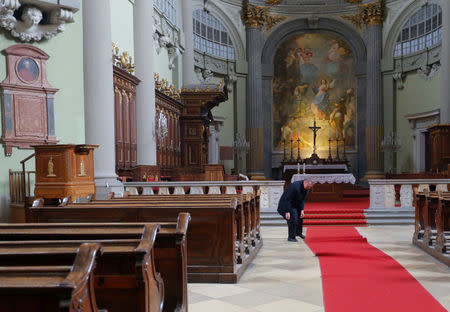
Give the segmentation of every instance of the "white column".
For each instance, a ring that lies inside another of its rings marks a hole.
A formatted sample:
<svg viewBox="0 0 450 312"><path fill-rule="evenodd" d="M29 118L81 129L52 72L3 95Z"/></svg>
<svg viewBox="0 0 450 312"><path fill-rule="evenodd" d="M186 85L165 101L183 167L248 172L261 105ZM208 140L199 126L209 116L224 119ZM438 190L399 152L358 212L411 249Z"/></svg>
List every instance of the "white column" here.
<svg viewBox="0 0 450 312"><path fill-rule="evenodd" d="M210 134L208 148L208 156L209 158L208 163L211 164L218 164L219 162L219 145L218 143L219 139L218 134L216 130L216 126L213 122L209 127L209 132Z"/></svg>
<svg viewBox="0 0 450 312"><path fill-rule="evenodd" d="M99 148L94 151L94 169L97 197L100 198L110 191L121 192L121 183L116 179L115 164L114 111L113 76L110 4L110 0L83 0L83 37L84 77L85 123L85 138L87 144L98 144Z"/></svg>
<svg viewBox="0 0 450 312"><path fill-rule="evenodd" d="M219 164L220 156L219 136L220 134L221 129L223 126L226 119L225 117L218 116L214 116L214 121L209 125L210 133L208 151L208 156L209 158L208 163L211 164Z"/></svg>
<svg viewBox="0 0 450 312"><path fill-rule="evenodd" d="M194 39L193 34L193 19L192 0L182 0L183 28L185 39L185 49L182 60L183 61L183 65L182 69L183 73L183 78L182 85L192 84L195 82L194 73L194 48L193 43Z"/></svg>
<svg viewBox="0 0 450 312"><path fill-rule="evenodd" d="M440 110L440 123L445 124L450 123L450 90L449 86L450 80L450 5L449 1L443 1L441 6L443 11L442 22L442 40L441 59L442 69L440 72L441 89Z"/></svg>
<svg viewBox="0 0 450 312"><path fill-rule="evenodd" d="M154 47L152 37L152 32L154 20L153 17L153 0L135 0L134 11L134 43L135 63L136 67L135 74L141 81L137 88L136 99L137 144L137 165L156 165L156 150L155 127L155 96L154 73L154 64L153 51Z"/></svg>

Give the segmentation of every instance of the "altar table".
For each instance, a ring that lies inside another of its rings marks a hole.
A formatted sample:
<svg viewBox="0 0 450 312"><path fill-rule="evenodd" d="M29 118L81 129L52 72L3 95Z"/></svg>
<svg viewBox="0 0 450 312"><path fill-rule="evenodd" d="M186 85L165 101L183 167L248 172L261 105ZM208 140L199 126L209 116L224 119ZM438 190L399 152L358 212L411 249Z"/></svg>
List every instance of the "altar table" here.
<svg viewBox="0 0 450 312"><path fill-rule="evenodd" d="M355 184L356 178L350 173L345 173L341 174L296 174L292 176L291 183L297 181L307 179L313 182L314 185L307 198L307 201L319 202L338 201L344 200L343 199L344 183L348 183Z"/></svg>

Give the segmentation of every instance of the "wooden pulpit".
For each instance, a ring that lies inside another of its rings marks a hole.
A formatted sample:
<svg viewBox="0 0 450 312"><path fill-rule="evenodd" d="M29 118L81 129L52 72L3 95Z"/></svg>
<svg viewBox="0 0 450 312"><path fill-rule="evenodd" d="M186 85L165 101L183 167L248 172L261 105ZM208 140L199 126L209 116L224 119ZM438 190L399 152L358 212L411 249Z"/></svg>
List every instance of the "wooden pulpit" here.
<svg viewBox="0 0 450 312"><path fill-rule="evenodd" d="M99 145L40 145L34 147L35 151L36 169L35 197L44 198L63 198L69 196L73 199L80 197L85 197L91 194L95 194L94 170L93 155L94 150Z"/></svg>
<svg viewBox="0 0 450 312"><path fill-rule="evenodd" d="M183 111L180 120L181 135L182 163L184 173L189 173L196 174L203 173L203 166L208 164L208 159L209 125L212 119L211 109L228 99L228 92L225 85L222 83L217 85L213 84L196 85L184 87L181 92L181 101L183 105Z"/></svg>

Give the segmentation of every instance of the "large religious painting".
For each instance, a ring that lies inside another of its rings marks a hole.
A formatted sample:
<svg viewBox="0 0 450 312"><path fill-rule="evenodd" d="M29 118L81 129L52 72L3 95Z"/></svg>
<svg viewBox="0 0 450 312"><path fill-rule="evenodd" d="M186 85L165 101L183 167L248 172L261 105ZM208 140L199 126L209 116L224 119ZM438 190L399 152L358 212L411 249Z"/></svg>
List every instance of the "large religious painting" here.
<svg viewBox="0 0 450 312"><path fill-rule="evenodd" d="M282 150L285 139L288 145L293 138L296 147L299 138L302 157L309 157L313 148L313 132L308 128L314 125L314 119L320 129L317 134L317 151L320 157L327 158L329 138L334 149L338 141L342 149L343 142L351 149L355 146L356 138L356 80L354 72L354 55L346 42L336 36L326 33L308 33L291 37L285 40L278 49L275 59L275 70L273 84L273 116L274 120L273 129L274 149Z"/></svg>

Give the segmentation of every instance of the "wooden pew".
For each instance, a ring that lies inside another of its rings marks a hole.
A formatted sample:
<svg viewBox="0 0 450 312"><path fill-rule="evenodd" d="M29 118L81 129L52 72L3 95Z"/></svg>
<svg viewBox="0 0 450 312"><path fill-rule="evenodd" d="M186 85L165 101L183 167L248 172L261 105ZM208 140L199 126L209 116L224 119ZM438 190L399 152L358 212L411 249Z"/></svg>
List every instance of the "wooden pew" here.
<svg viewBox="0 0 450 312"><path fill-rule="evenodd" d="M414 200L413 204L415 208L415 231L413 235L413 242L414 244L418 244L423 239L425 227L424 215L424 211L426 199L425 193L423 192L416 192L415 190L414 195Z"/></svg>
<svg viewBox="0 0 450 312"><path fill-rule="evenodd" d="M250 193L244 195L228 194L204 194L186 195L152 195L148 196L144 195L137 195L139 196L130 195L124 198L116 198L109 200L101 200L82 203L66 203L65 207L92 207L93 205L128 206L149 205L153 206L158 205L168 205L172 204L177 205L187 202L201 206L221 203L225 204L232 199L238 199L236 211L236 227L237 245L238 247L236 257L238 265L242 263L244 258L250 255L252 247L255 247L261 241L260 226L259 192L257 197Z"/></svg>
<svg viewBox="0 0 450 312"><path fill-rule="evenodd" d="M413 238L413 243L428 253L434 256L450 266L450 242L450 192L430 192L426 190L415 194L416 218L416 229Z"/></svg>
<svg viewBox="0 0 450 312"><path fill-rule="evenodd" d="M2 264L0 267L0 310L3 312L14 312L18 311L37 312L44 311L48 312L53 311L67 311L74 312L78 311L95 312L97 311L96 299L93 284L93 273L97 254L101 253L101 248L99 244L83 244L78 247L72 260L73 265L37 265L33 263L34 256L25 256L27 259L27 266L21 266L16 263L6 266ZM42 246L41 251L49 250L48 247Z"/></svg>
<svg viewBox="0 0 450 312"><path fill-rule="evenodd" d="M125 203L129 204L150 203L154 204L155 203L183 202L187 201L192 202L196 201L200 204L213 201L213 202L224 201L236 198L238 199L238 209L241 209L240 205L242 204L243 206L245 220L243 221L246 251L248 254L248 247L250 244L254 247L261 238L260 231L260 207L259 203L260 191L255 195L249 193L240 195L232 194L207 194L171 195L128 195L123 198L116 198L109 200L94 201L83 203L85 205L89 205L94 203L103 204L120 205ZM65 205L67 206L74 205L68 203ZM80 206L78 202L76 205Z"/></svg>
<svg viewBox="0 0 450 312"><path fill-rule="evenodd" d="M436 243L434 249L440 253L446 253L448 248L450 250L450 240L448 243L446 236L445 238L446 231L450 233L450 192L445 192L445 193L438 191L438 207L436 213L436 230L437 228Z"/></svg>
<svg viewBox="0 0 450 312"><path fill-rule="evenodd" d="M116 203L70 204L64 207L48 207L30 208L31 217L34 222L139 222L164 222L172 220L181 212L187 212L191 214L192 220L187 237L187 265L189 282L205 282L236 283L261 246L263 241L261 239L255 247L250 248L249 254L243 259L241 264L238 263L235 249L237 233L236 223L237 199L221 201L197 201L175 202L165 201L161 203Z"/></svg>
<svg viewBox="0 0 450 312"><path fill-rule="evenodd" d="M164 311L187 311L187 285L186 258L182 256L186 254L186 232L190 216L186 214L180 214L177 223L156 223L150 224L128 223L43 224L0 225L0 262L18 260L11 256L11 250L16 253L25 252L26 248L36 248L36 246L53 244L53 251L44 256L39 255L36 260L40 257L46 258L50 256L59 261L69 261L74 244L84 241L93 241L101 243L104 247L105 252L99 260L99 264L95 272L95 284L99 307L112 311L161 311L164 303Z"/></svg>
<svg viewBox="0 0 450 312"><path fill-rule="evenodd" d="M438 204L438 199L437 192L430 192L427 190L424 191L425 197L425 203L423 211L424 223L424 227L423 244L426 246L431 246L433 241L433 233L436 233L436 222L435 220L436 216L436 212Z"/></svg>

